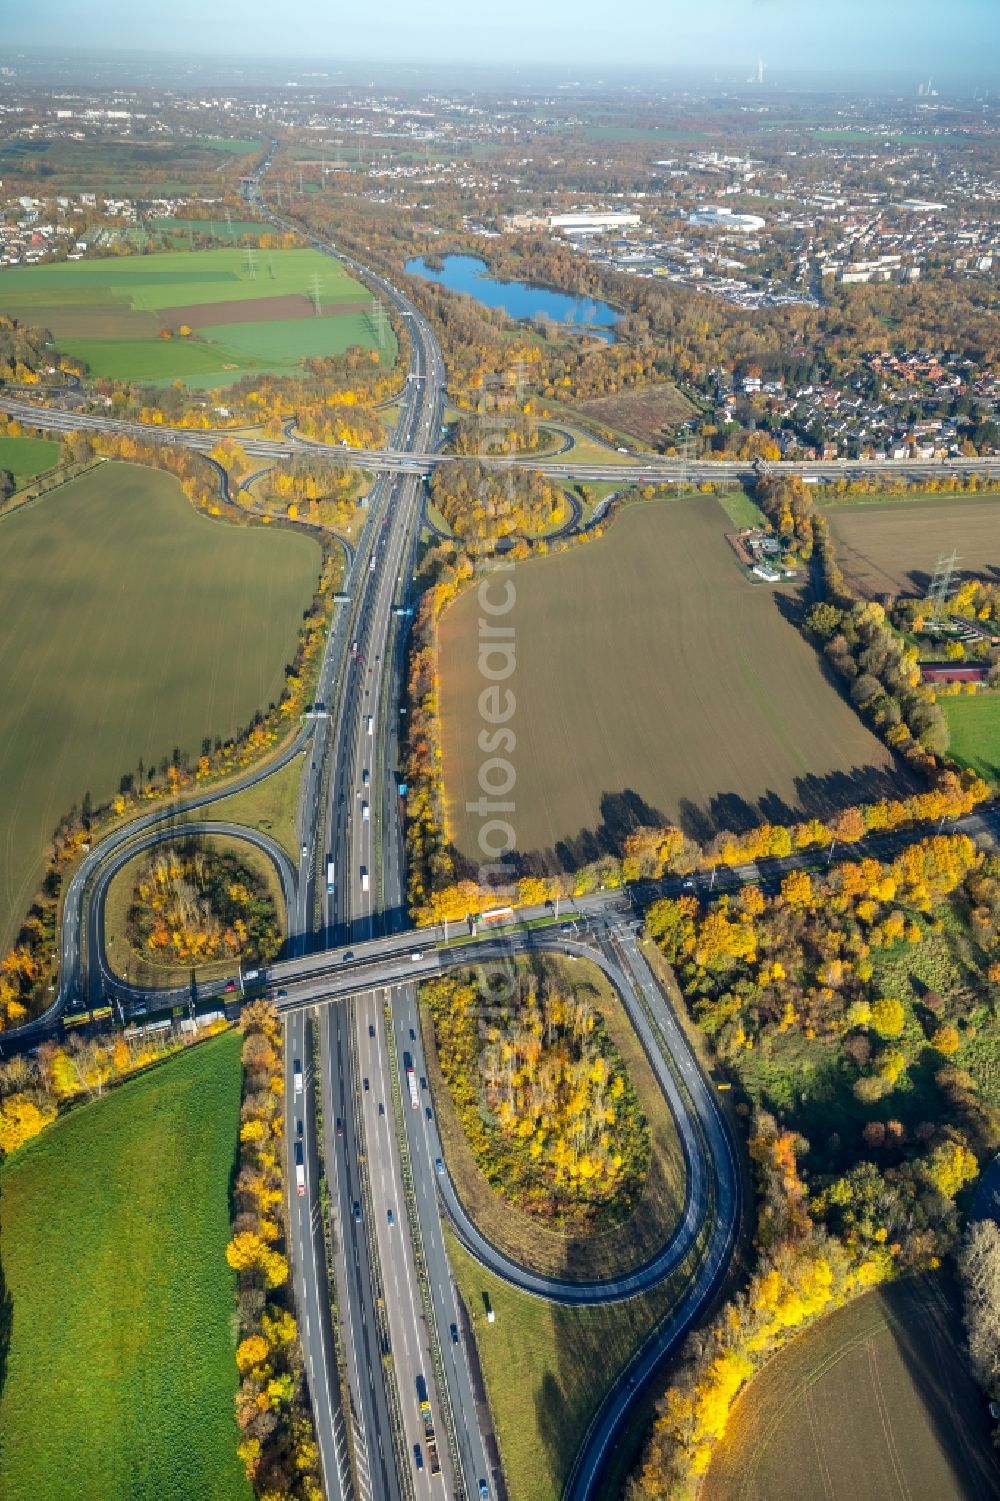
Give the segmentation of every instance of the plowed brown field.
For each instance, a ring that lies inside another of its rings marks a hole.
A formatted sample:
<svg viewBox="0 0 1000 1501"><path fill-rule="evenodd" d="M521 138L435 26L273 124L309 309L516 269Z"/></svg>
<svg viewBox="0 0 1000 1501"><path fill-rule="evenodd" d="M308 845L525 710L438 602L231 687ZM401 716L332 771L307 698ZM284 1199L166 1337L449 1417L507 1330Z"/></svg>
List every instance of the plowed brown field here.
<svg viewBox="0 0 1000 1501"><path fill-rule="evenodd" d="M937 560L957 552L959 575L1000 578L1000 496L963 497L934 496L923 500L888 500L883 503L834 505L825 509L843 570L849 581L868 598L879 598L887 594L923 594L930 580Z"/></svg>
<svg viewBox="0 0 1000 1501"><path fill-rule="evenodd" d="M696 837L769 819L779 821L896 791L906 784L885 747L867 730L824 673L820 660L787 615L796 603L793 591L748 584L724 538L730 522L713 496L684 501L650 502L626 510L605 537L558 556L530 560L494 580L495 598L503 598L503 579L513 580L516 603L493 623L513 627L517 669L504 685L515 693L512 812L518 850L571 866L613 845L634 820L677 820ZM490 685L477 666L480 605L473 589L447 611L441 625L444 764L450 831L460 852L478 863L481 816L464 809L481 795L478 780L488 753L480 749L480 693Z"/></svg>

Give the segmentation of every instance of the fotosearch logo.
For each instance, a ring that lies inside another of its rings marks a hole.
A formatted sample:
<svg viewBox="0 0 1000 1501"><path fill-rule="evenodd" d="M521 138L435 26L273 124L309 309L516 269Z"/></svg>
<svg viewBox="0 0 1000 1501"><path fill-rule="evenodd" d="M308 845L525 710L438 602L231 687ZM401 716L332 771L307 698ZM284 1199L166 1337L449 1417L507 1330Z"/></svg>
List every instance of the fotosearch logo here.
<svg viewBox="0 0 1000 1501"><path fill-rule="evenodd" d="M500 563L479 584L477 598L481 613L478 622L478 672L485 684L479 693L478 708L483 725L478 734L478 747L485 759L480 762L478 773L479 799L466 803L466 812L481 819L477 845L493 870L505 868L496 864L516 848L516 833L511 819L515 812L513 793L517 778L516 769L510 758L516 750L517 738L511 723L516 712L516 696L507 683L516 670L515 626L509 618L516 604L516 588L512 576L514 563Z"/></svg>

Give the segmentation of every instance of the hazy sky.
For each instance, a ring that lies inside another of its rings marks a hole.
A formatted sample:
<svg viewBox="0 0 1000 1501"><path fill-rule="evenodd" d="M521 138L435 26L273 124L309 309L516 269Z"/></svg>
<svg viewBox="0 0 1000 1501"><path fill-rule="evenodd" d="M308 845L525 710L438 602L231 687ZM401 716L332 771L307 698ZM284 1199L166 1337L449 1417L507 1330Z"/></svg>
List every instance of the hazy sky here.
<svg viewBox="0 0 1000 1501"><path fill-rule="evenodd" d="M360 59L514 62L571 72L575 66L750 67L760 54L771 69L877 70L900 75L994 73L1000 68L1000 0L614 0L408 0L152 0L0 0L0 57L16 46L81 46L119 50L160 49L193 53L312 58L320 65Z"/></svg>

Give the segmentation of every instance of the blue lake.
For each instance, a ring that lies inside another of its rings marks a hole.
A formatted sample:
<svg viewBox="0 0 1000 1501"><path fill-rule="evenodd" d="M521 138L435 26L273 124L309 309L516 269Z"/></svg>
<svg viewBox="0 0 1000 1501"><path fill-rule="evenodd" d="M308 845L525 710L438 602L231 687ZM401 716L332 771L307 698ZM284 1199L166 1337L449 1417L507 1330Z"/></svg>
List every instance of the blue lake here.
<svg viewBox="0 0 1000 1501"><path fill-rule="evenodd" d="M489 275L485 263L475 257L455 254L444 257L442 270L428 267L421 256L406 263L406 272L431 280L452 290L470 295L486 307L503 309L513 319L531 318L543 314L559 324L574 324L593 329L609 342L615 337L610 331L620 315L609 304L584 297L577 297L522 282L500 282Z"/></svg>

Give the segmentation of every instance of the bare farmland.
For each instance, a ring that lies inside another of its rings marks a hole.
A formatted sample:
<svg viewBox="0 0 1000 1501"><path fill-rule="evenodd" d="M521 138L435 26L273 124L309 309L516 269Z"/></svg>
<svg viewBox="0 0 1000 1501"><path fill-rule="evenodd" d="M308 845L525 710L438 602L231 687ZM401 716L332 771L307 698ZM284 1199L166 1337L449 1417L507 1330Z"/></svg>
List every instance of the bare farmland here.
<svg viewBox="0 0 1000 1501"><path fill-rule="evenodd" d="M844 574L857 589L868 598L880 598L888 594L920 594L926 589L938 559L957 553L960 574L1000 579L1000 496L954 497L938 496L916 501L903 500L830 506L826 511Z"/></svg>
<svg viewBox="0 0 1000 1501"><path fill-rule="evenodd" d="M513 814L518 850L571 866L613 844L631 820L677 819L695 835L818 811L899 789L900 776L887 752L839 695L788 614L796 602L791 591L750 585L735 565L723 534L730 523L713 496L650 504L627 509L604 538L561 556L529 561L512 574L517 601L504 622L515 629L517 665L508 685L516 695ZM487 683L477 668L479 604L471 590L446 613L441 628L444 765L450 832L461 854L478 861L479 814L463 811L480 794L479 695Z"/></svg>

